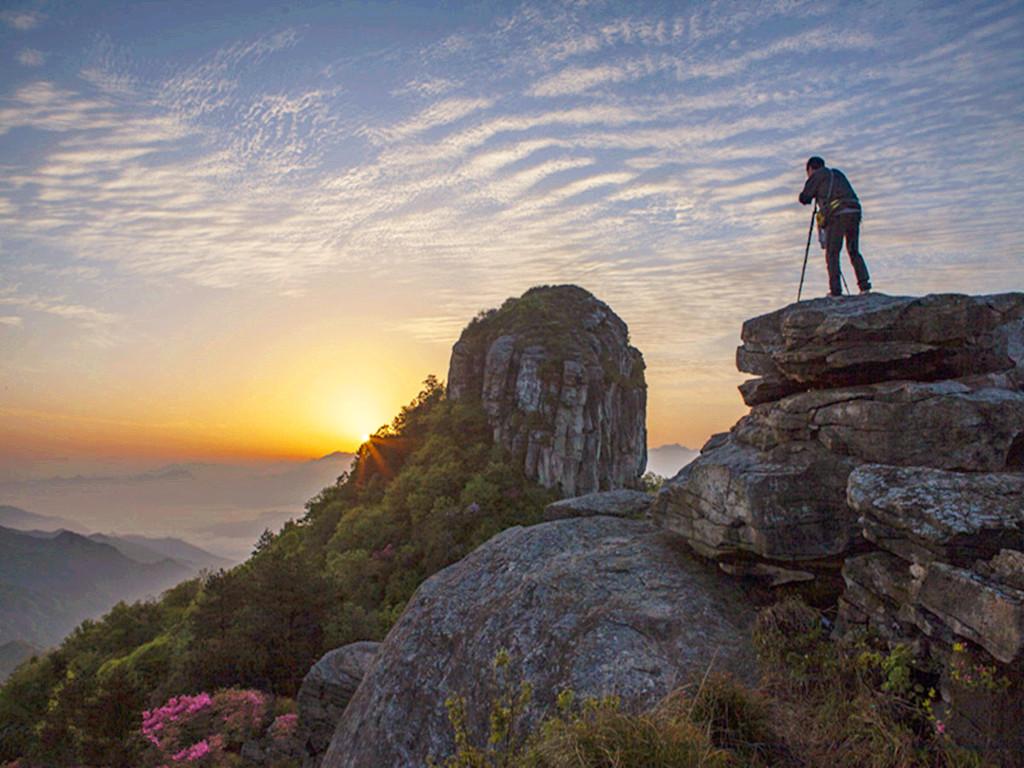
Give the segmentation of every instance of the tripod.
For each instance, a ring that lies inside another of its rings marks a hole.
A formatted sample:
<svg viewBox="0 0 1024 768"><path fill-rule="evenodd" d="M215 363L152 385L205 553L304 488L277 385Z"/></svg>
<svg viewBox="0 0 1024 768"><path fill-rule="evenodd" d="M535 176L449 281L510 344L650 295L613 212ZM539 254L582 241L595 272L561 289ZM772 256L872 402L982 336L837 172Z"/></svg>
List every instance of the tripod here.
<svg viewBox="0 0 1024 768"><path fill-rule="evenodd" d="M817 202L815 202L809 226L807 241L801 274L800 282L798 290L797 302L801 301L802 287L804 282L806 269L809 253L809 249L811 241L815 219L817 212Z"/></svg>
<svg viewBox="0 0 1024 768"><path fill-rule="evenodd" d="M817 212L817 203L816 201L811 216L801 275L798 291L797 302L801 300L802 288L804 282L809 253L809 249L811 241L815 219ZM846 293L850 292L840 265L839 272Z"/></svg>

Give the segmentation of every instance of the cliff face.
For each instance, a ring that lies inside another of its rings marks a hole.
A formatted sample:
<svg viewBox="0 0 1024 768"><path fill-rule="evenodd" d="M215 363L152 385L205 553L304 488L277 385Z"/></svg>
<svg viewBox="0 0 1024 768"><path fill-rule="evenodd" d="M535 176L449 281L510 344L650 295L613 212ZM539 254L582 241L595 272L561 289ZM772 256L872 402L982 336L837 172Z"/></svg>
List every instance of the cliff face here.
<svg viewBox="0 0 1024 768"><path fill-rule="evenodd" d="M479 400L488 416L496 441L521 458L526 474L548 488L558 488L565 497L603 490L637 487L646 463L646 387L642 354L629 344L627 326L608 306L577 286L537 287L472 321L453 348L448 375L448 397L454 400Z"/></svg>

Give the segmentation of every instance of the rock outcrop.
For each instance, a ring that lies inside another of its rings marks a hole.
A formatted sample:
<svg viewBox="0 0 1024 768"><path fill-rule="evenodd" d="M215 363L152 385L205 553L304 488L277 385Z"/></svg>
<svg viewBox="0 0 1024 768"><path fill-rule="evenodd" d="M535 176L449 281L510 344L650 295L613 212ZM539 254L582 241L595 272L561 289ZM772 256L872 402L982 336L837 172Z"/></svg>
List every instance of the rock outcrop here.
<svg viewBox="0 0 1024 768"><path fill-rule="evenodd" d="M527 476L546 487L558 489L565 497L605 490L637 487L646 463L646 387L642 354L629 344L628 327L608 306L577 286L534 287L518 299L510 299L499 309L483 313L464 330L452 351L446 388L450 399L480 401L488 416L496 441L521 459Z"/></svg>
<svg viewBox="0 0 1024 768"><path fill-rule="evenodd" d="M697 459L664 485L651 514L658 525L682 535L697 552L717 560L723 570L777 584L843 569L838 628L841 634L869 627L891 643L911 646L923 669L942 671L936 712L960 743L979 747L999 765L1015 765L1024 748L1020 720L1024 715L1024 293L990 296L934 295L916 299L875 295L838 301L816 300L790 306L744 323L737 362L740 369L760 376L739 388L751 411L726 434L713 436Z"/></svg>
<svg viewBox="0 0 1024 768"><path fill-rule="evenodd" d="M323 759L337 724L365 674L378 654L380 643L365 641L350 644L328 652L310 669L303 681L296 699L299 717L297 736L304 752L303 768L317 768Z"/></svg>
<svg viewBox="0 0 1024 768"><path fill-rule="evenodd" d="M753 408L729 433L713 437L696 460L664 486L653 512L657 523L678 533L703 555L725 560L750 556L777 563L812 561L844 555L862 541L856 515L846 501L847 478L856 467L868 463L929 467L969 472L1000 472L1024 469L1024 393L1021 388L1024 353L1024 293L976 298L949 294L912 299L874 295L836 302L823 299L800 303L745 323L738 358L741 369L764 376L744 391Z"/></svg>
<svg viewBox="0 0 1024 768"><path fill-rule="evenodd" d="M579 517L586 517L600 515L636 518L646 517L654 498L646 492L623 489L621 490L597 492L581 496L564 499L549 504L545 509L543 517L546 521Z"/></svg>
<svg viewBox="0 0 1024 768"><path fill-rule="evenodd" d="M534 698L521 723L527 729L553 710L558 691L570 687L578 696L618 694L625 709L635 711L649 706L678 685L703 674L710 665L750 681L756 671L748 632L755 613L733 580L687 557L670 537L643 521L599 516L551 522L504 531L459 562L428 579L414 595L344 713L323 764L329 768L378 768L426 764L429 755L443 760L455 747L443 702L452 695L466 697L467 727L476 744L484 742L490 706L497 693L491 672L497 649L508 649L515 679L533 683Z"/></svg>
<svg viewBox="0 0 1024 768"><path fill-rule="evenodd" d="M930 670L939 670L940 700L934 711L957 742L982 750L988 765L1017 766L1024 751L1024 731L1020 726L1024 713L1024 473L965 473L931 469L867 465L854 470L849 479L849 503L858 514L864 536L881 549L847 559L842 570L846 588L840 600L837 628L844 634L867 627L891 643L910 646Z"/></svg>

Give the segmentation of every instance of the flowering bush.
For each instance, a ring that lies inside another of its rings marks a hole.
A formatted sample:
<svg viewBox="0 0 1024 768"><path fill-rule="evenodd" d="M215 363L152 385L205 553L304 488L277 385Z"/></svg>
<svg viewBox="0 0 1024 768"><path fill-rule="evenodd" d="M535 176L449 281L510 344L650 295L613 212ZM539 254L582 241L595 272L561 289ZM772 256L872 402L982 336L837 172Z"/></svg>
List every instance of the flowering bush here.
<svg viewBox="0 0 1024 768"><path fill-rule="evenodd" d="M293 713L278 716L273 722L268 730L268 735L275 741L280 741L290 739L295 736L298 725L298 715Z"/></svg>
<svg viewBox="0 0 1024 768"><path fill-rule="evenodd" d="M173 698L157 709L144 712L142 718L142 734L153 746L153 765L168 768L177 765L186 765L204 768L226 768L239 764L241 747L245 742L260 736L264 731L270 696L255 690L228 689L211 695L205 692L192 696L181 696Z"/></svg>
<svg viewBox="0 0 1024 768"><path fill-rule="evenodd" d="M176 741L179 737L178 732L183 725L190 721L192 716L211 706L213 700L207 692L194 696L173 697L161 707L151 711L144 711L142 717L142 732L145 738L157 747L161 747L163 741Z"/></svg>

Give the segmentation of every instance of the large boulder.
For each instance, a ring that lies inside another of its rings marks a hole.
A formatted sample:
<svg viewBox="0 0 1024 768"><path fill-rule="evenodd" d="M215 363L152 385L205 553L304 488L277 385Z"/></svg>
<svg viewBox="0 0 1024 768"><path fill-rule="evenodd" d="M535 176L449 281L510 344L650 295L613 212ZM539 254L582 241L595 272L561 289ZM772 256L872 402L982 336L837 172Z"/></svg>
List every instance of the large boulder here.
<svg viewBox="0 0 1024 768"><path fill-rule="evenodd" d="M329 768L381 768L424 765L430 756L441 759L453 753L453 738L443 702L452 695L466 697L467 729L476 743L485 743L491 703L497 694L491 670L497 649L508 649L515 678L533 684L533 701L520 724L528 729L553 710L558 691L568 688L581 695L617 694L630 712L649 707L679 684L700 677L712 666L752 682L756 663L748 634L755 612L734 581L689 557L670 537L642 521L599 516L558 521L504 531L459 562L430 578L421 586L386 639L378 657L345 711L323 764Z"/></svg>
<svg viewBox="0 0 1024 768"><path fill-rule="evenodd" d="M827 388L900 379L924 381L946 379L1018 368L1024 360L1024 292L975 297L958 294L935 294L922 297L896 297L877 294L836 302L826 299L797 303L745 322L741 334L743 343L736 353L738 369L761 376L763 380L746 383L741 389L747 403L751 405L806 389Z"/></svg>
<svg viewBox="0 0 1024 768"><path fill-rule="evenodd" d="M721 560L748 554L775 561L806 561L832 557L845 552L858 534L855 515L848 509L845 498L846 478L855 464L848 457L838 456L813 443L803 443L768 454L742 442L734 434L713 436L699 457L663 486L651 511L656 524L683 537L691 547L704 556Z"/></svg>
<svg viewBox="0 0 1024 768"><path fill-rule="evenodd" d="M646 387L642 354L629 344L628 328L609 306L578 286L565 285L533 288L518 299L508 299L500 309L480 314L462 333L452 351L446 391L450 399L479 401L487 414L496 441L522 460L527 476L570 497L597 491L638 487L646 462Z"/></svg>
<svg viewBox="0 0 1024 768"><path fill-rule="evenodd" d="M310 669L303 681L296 699L299 717L297 736L304 750L303 763L304 768L317 768L321 763L337 724L365 674L378 654L380 642L364 641L346 645L328 652Z"/></svg>

